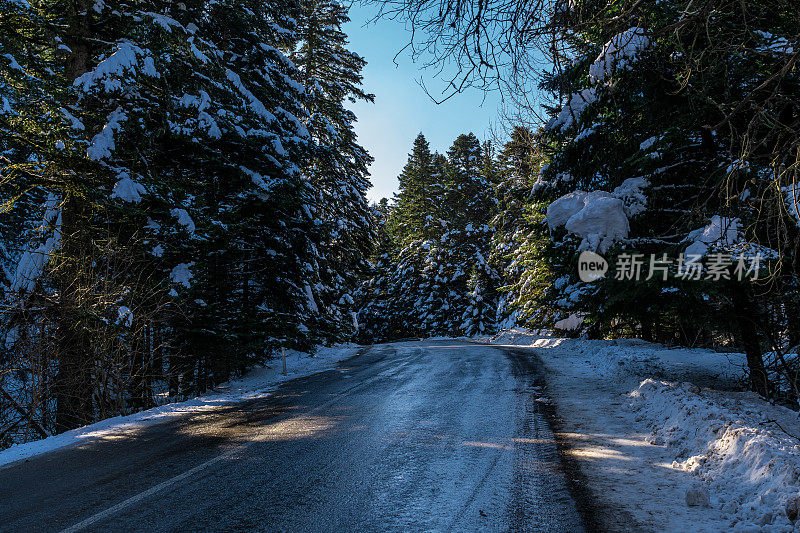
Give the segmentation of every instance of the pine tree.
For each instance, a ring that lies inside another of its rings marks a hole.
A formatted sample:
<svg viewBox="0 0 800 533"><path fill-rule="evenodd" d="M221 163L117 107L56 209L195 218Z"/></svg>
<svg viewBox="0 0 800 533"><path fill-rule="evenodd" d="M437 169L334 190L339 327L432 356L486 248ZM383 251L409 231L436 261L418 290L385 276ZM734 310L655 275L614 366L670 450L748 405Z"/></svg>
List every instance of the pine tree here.
<svg viewBox="0 0 800 533"><path fill-rule="evenodd" d="M364 259L369 254L373 236L371 213L366 198L366 191L370 186L367 169L372 159L357 142L354 126L357 117L345 105L358 100L373 101L374 97L363 91L361 71L366 64L365 60L347 48L348 40L341 26L349 21L346 7L335 1L325 0L302 0L298 31L302 46L290 56L300 71L305 91L304 103L308 116L307 126L314 144L313 155L303 169L313 200L310 210L315 221L314 239L309 243L313 259L308 288L317 308L316 316L318 333L327 341L333 341L352 331L352 293L364 272Z"/></svg>
<svg viewBox="0 0 800 533"><path fill-rule="evenodd" d="M431 153L425 137L419 134L399 180L400 188L387 220L387 228L396 249L381 258L374 276L362 291L364 303L359 317L365 331L378 332L388 338L489 333L495 328L496 293L499 277L488 261L492 235L489 224L496 205L493 195L494 163L490 145L482 146L473 134L458 137L446 157Z"/></svg>
<svg viewBox="0 0 800 533"><path fill-rule="evenodd" d="M121 2L111 7L101 2L4 4L0 43L15 61L0 72L6 98L2 117L6 211L5 242L21 241L8 232L19 231L30 205L47 203L42 229L52 235L17 254L10 252L7 285L27 327L37 327L45 336L53 331L57 400L56 430L68 429L102 416L148 406L148 380L161 368L168 368L176 392L187 393L207 387L280 346L308 343L303 315L307 258L297 251L310 239L311 224L300 169L309 147L298 72L280 49L293 49L294 3L224 2L150 3L145 11L140 4ZM24 310L33 297L54 303L36 319ZM18 331L6 340L11 351L19 338L18 317L7 324ZM107 398L121 398L124 404L107 405ZM36 39L22 40L19 35L36 35Z"/></svg>
<svg viewBox="0 0 800 533"><path fill-rule="evenodd" d="M547 219L555 239L552 247L553 267L559 277L549 300L565 312L585 316L594 333L636 334L648 339L689 343L718 334L735 340L747 352L754 389L767 394L758 336L768 299L757 305L749 283L713 280L700 282L676 278L677 264L667 280L644 272L640 282L607 278L591 285L576 280L576 252L591 250L605 254L613 268L632 253L641 253L645 258L694 254L704 257L706 265L719 253L751 256L776 242L772 239L775 208L783 203L766 177L776 172L766 160L745 154L735 131L743 126L737 114L741 104L754 97L753 90L770 80L780 51L765 49L761 34L784 15L756 5L747 19L738 5L716 6L714 17L690 17L678 31L665 30L685 13L681 2L663 2L658 5L639 5L632 11L596 12L590 2L579 15L584 23L563 25L571 56L568 67L548 80L544 87L567 95L565 106L555 109L547 130L547 147L553 156L538 197L548 204ZM758 120L750 122L750 134L760 135ZM732 120L729 131L717 130L718 125ZM793 253L784 247L779 255ZM794 291L788 283L782 289Z"/></svg>
<svg viewBox="0 0 800 533"><path fill-rule="evenodd" d="M441 229L439 209L443 200L445 161L440 155L431 153L429 143L421 132L416 138L407 162L398 178L399 184L399 192L395 198L396 205L389 220L390 228L398 242L407 243L413 240L433 238L441 235Z"/></svg>
<svg viewBox="0 0 800 533"><path fill-rule="evenodd" d="M541 272L546 268L546 259L536 253L542 249L536 243L549 242L549 237L541 215L542 207L532 200L532 194L538 187L537 182L543 159L541 152L531 131L523 127L515 127L509 140L498 155L498 165L500 177L495 194L498 200L497 214L492 222L494 232L490 262L501 275L502 279L497 312L498 326L507 328L526 323L533 318L533 313L542 311L542 288L550 284L546 276L541 276ZM539 280L532 279L538 276Z"/></svg>

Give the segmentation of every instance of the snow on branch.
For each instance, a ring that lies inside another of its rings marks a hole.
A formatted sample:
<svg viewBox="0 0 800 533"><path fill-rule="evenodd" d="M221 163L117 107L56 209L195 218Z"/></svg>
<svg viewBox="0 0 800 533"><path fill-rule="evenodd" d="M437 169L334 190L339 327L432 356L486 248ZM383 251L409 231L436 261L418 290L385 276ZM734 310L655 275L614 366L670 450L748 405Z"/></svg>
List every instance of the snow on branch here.
<svg viewBox="0 0 800 533"><path fill-rule="evenodd" d="M139 73L156 78L161 77L155 66L154 61L149 52L129 42L119 42L114 53L104 59L92 70L75 79L74 85L87 93L100 84L107 93L122 90L122 80L129 75Z"/></svg>
<svg viewBox="0 0 800 533"><path fill-rule="evenodd" d="M127 116L119 106L118 108L107 116L108 122L104 127L101 132L94 136L92 143L87 150L87 156L91 159L96 161L110 157L113 150L116 148L114 136L114 132L121 130L121 123L127 119Z"/></svg>
<svg viewBox="0 0 800 533"><path fill-rule="evenodd" d="M605 252L613 243L625 240L630 230L628 217L641 213L644 209L646 200L641 190L648 185L647 180L641 177L628 179L610 193L605 191L586 192L578 190L562 196L550 204L547 209L547 222L551 230L563 227L566 231L582 238L579 249Z"/></svg>
<svg viewBox="0 0 800 533"><path fill-rule="evenodd" d="M602 82L616 71L627 69L639 53L650 45L650 41L644 29L637 27L633 27L616 35L604 45L599 55L589 69L589 77L597 83Z"/></svg>
<svg viewBox="0 0 800 533"><path fill-rule="evenodd" d="M554 117L547 123L546 128L548 130L558 129L565 130L572 126L580 117L586 108L597 100L596 92L594 88L588 88L572 95L566 105L562 108L558 115Z"/></svg>
<svg viewBox="0 0 800 533"><path fill-rule="evenodd" d="M11 290L15 292L28 293L32 291L41 277L48 262L54 251L61 247L61 211L59 207L59 198L55 195L49 194L45 206L45 212L42 223L41 229L46 230L52 225L52 232L44 242L35 247L31 246L24 250L18 261L15 273L10 281Z"/></svg>
<svg viewBox="0 0 800 533"><path fill-rule="evenodd" d="M247 101L251 110L258 115L270 122L276 121L276 117L268 111L264 104L251 92L244 86L239 75L227 68L226 73L227 79L232 83L237 90Z"/></svg>

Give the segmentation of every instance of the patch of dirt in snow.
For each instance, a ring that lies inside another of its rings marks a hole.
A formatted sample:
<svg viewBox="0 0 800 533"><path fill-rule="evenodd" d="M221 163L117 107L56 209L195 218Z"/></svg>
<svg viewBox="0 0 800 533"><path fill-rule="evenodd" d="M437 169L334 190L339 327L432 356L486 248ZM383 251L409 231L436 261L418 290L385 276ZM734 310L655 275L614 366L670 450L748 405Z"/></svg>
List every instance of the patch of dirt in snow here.
<svg viewBox="0 0 800 533"><path fill-rule="evenodd" d="M744 357L740 354L722 354L707 350L673 349L637 340L598 341L554 338L515 328L483 342L531 349L545 364L548 390L560 419L558 437L565 441L597 500L597 518L604 530L621 531L634 530L655 531L796 531L789 515L795 518L800 509L800 451L800 423L795 412L772 406L750 393L735 392L743 377Z"/></svg>

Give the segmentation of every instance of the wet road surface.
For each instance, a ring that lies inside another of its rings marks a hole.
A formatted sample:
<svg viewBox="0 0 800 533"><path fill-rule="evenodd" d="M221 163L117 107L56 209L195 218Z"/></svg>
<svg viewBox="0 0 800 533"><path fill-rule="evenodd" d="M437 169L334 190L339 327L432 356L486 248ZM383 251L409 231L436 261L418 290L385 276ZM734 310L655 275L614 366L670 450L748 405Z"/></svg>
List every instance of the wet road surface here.
<svg viewBox="0 0 800 533"><path fill-rule="evenodd" d="M536 367L527 356L493 347L454 341L424 341L377 345L333 370L285 383L271 396L176 419L14 463L0 469L0 531L509 531L582 531L581 518L567 488L553 436L540 409L542 391L537 387Z"/></svg>

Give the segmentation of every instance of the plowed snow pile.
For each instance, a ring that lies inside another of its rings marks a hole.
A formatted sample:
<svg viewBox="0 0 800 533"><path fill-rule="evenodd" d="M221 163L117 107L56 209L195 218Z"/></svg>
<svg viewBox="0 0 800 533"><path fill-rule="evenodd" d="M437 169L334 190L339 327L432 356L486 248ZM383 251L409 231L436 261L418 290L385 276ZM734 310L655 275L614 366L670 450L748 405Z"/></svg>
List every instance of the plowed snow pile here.
<svg viewBox="0 0 800 533"><path fill-rule="evenodd" d="M783 422L787 425L797 419L797 414L780 407L770 406L753 394L723 395L715 391L703 390L689 383L674 383L646 379L631 395L631 408L636 414L636 420L645 423L651 433L646 439L653 444L665 446L669 455L676 457L669 466L688 473L698 483L696 488L708 490L710 506L721 510L731 518L731 527L748 530L764 528L769 531L792 531L797 516L800 491L800 441L786 432L787 428L779 420L789 418Z"/></svg>

